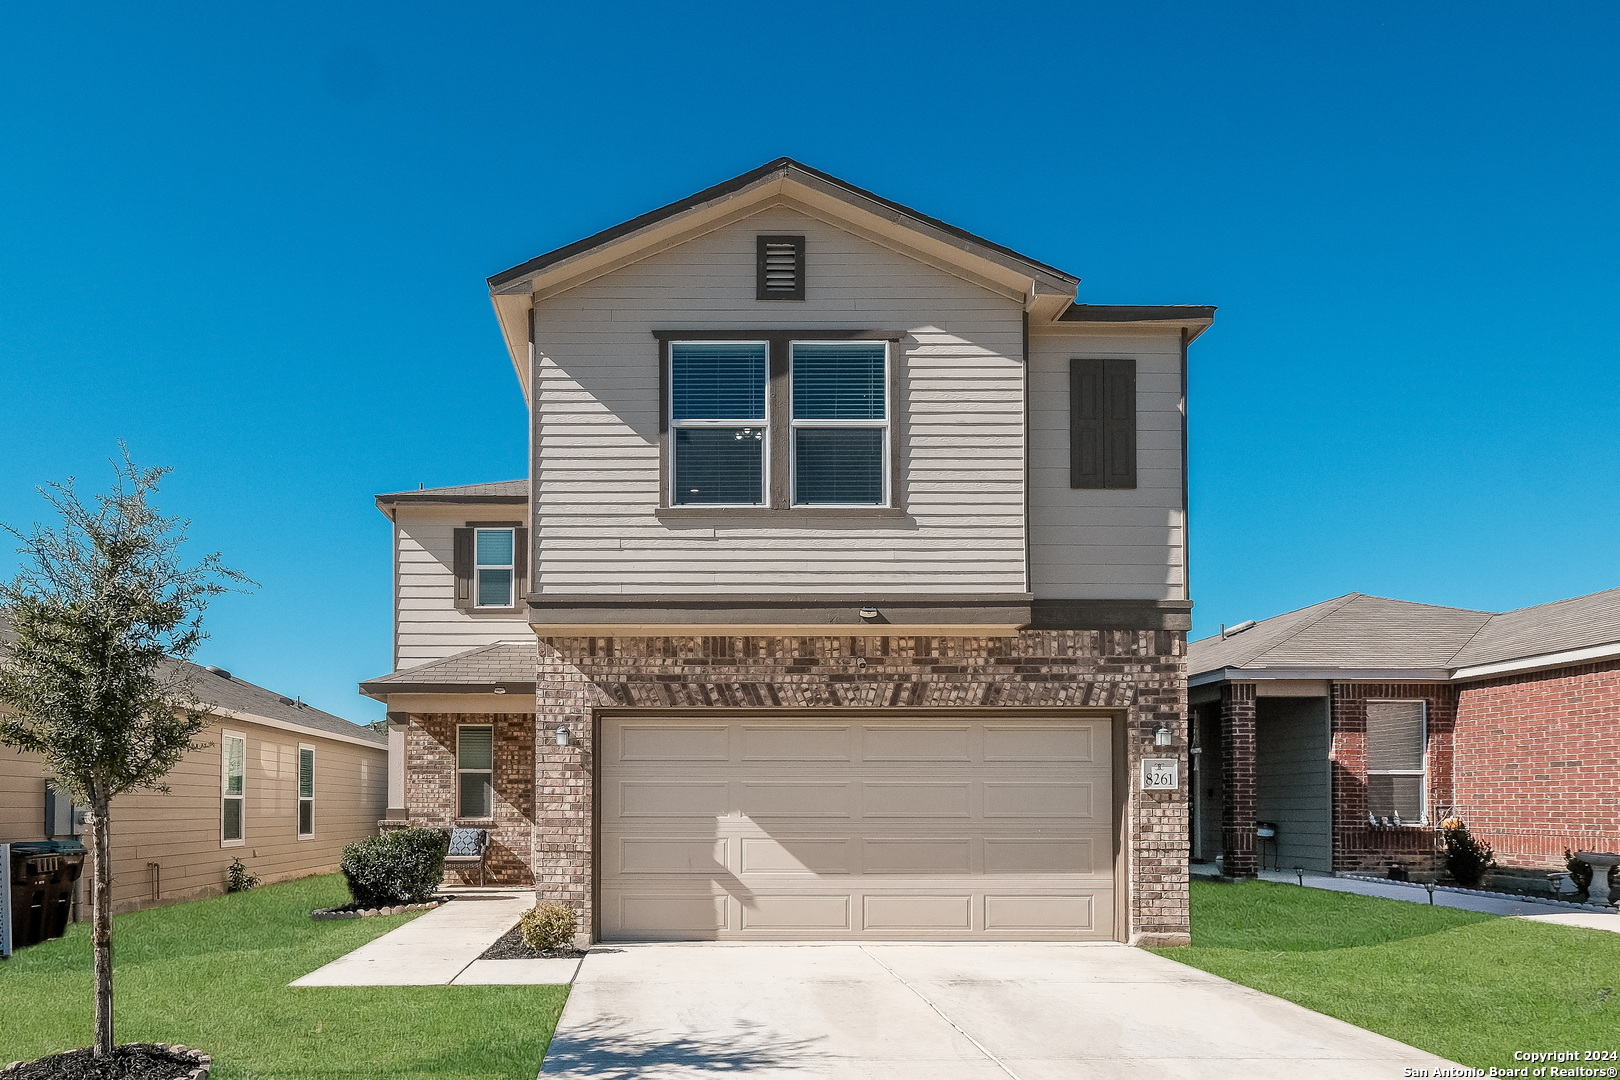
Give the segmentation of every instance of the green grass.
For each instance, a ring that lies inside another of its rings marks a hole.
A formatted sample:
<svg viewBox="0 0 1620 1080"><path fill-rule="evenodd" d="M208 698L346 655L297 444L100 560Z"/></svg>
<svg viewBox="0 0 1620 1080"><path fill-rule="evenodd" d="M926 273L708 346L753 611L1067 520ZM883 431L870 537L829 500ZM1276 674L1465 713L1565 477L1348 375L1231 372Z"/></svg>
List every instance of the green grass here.
<svg viewBox="0 0 1620 1080"><path fill-rule="evenodd" d="M1192 884L1192 946L1154 952L1479 1069L1514 1066L1514 1050L1620 1050L1620 951L1620 934L1501 918L1459 910L1271 883L1222 884L1196 881Z"/></svg>
<svg viewBox="0 0 1620 1080"><path fill-rule="evenodd" d="M407 916L313 923L309 910L348 901L340 876L325 876L120 916L114 926L116 1035L120 1042L157 1041L192 1045L214 1055L216 1080L288 1080L356 1076L395 1080L534 1079L567 993L562 987L451 987L289 988L286 984L412 918ZM0 1064L90 1045L92 996L88 926L71 926L66 938L21 950L0 971Z"/></svg>

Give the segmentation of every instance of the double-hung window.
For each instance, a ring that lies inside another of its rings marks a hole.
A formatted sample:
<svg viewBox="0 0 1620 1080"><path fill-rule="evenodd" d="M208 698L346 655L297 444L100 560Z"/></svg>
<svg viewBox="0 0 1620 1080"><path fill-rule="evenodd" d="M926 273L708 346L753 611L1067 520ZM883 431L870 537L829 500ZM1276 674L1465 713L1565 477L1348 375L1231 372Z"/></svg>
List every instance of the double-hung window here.
<svg viewBox="0 0 1620 1080"><path fill-rule="evenodd" d="M225 734L222 739L222 842L228 844L244 842L245 759L246 740L242 736Z"/></svg>
<svg viewBox="0 0 1620 1080"><path fill-rule="evenodd" d="M669 403L673 445L673 466L670 487L671 505L733 505L756 506L767 504L769 426L766 407L769 358L767 341L682 341L670 343Z"/></svg>
<svg viewBox="0 0 1620 1080"><path fill-rule="evenodd" d="M458 798L457 817L481 819L494 817L493 764L493 727L489 725L462 725L458 727L457 750Z"/></svg>
<svg viewBox="0 0 1620 1080"><path fill-rule="evenodd" d="M475 563L474 568L475 608L509 608L514 606L515 568L515 528L476 528L474 532Z"/></svg>
<svg viewBox="0 0 1620 1080"><path fill-rule="evenodd" d="M837 342L827 341L794 341L790 346L792 397L792 504L806 506L881 506L887 504L888 449L887 374L887 343L882 341Z"/></svg>
<svg viewBox="0 0 1620 1080"><path fill-rule="evenodd" d="M315 748L301 743L299 747L298 804L298 837L303 838L313 837L314 833L314 793Z"/></svg>
<svg viewBox="0 0 1620 1080"><path fill-rule="evenodd" d="M1382 821L1416 824L1426 820L1426 702L1419 700L1368 701L1366 705L1367 794L1369 814Z"/></svg>

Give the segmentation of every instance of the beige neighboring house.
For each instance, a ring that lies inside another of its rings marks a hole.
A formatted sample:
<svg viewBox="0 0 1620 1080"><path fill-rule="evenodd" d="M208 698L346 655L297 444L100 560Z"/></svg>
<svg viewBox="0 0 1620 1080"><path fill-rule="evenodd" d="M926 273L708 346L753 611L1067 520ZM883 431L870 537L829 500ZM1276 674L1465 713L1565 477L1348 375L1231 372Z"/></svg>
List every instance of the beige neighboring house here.
<svg viewBox="0 0 1620 1080"><path fill-rule="evenodd" d="M204 748L189 752L165 780L169 792L136 792L115 799L113 823L113 899L115 913L224 893L227 868L236 857L265 883L336 871L344 844L375 833L386 804L387 758L385 735L240 679L221 669L188 664L197 694L220 718L197 737ZM47 767L37 756L0 745L0 842L83 839L82 811L57 795ZM87 892L79 906L88 918Z"/></svg>

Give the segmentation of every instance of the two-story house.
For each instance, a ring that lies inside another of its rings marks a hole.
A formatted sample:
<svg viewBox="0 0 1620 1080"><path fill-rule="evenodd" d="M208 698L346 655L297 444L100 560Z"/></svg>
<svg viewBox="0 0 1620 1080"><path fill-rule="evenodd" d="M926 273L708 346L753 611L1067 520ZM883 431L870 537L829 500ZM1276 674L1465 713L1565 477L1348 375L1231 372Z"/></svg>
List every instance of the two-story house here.
<svg viewBox="0 0 1620 1080"><path fill-rule="evenodd" d="M388 704L396 763L389 808L394 819L493 829L493 873L578 907L588 935L601 939L1187 940L1184 633L1188 628L1185 436L1186 348L1212 321L1212 307L1077 305L1076 277L785 158L498 274L488 282L501 330L531 413L529 478L378 496L396 534L396 670L363 686Z"/></svg>

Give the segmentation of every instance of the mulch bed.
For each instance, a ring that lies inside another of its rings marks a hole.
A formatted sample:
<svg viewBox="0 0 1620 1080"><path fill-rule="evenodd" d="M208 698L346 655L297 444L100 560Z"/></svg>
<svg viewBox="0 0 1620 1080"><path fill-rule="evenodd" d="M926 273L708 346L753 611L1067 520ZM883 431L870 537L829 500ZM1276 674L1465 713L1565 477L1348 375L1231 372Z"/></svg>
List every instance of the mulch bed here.
<svg viewBox="0 0 1620 1080"><path fill-rule="evenodd" d="M188 1080L197 1080L208 1075L211 1061L206 1054L185 1047L138 1043L116 1046L111 1059L97 1060L89 1048L52 1055L32 1062L16 1063L0 1071L5 1080Z"/></svg>
<svg viewBox="0 0 1620 1080"><path fill-rule="evenodd" d="M520 928L514 927L505 934L480 956L480 959L495 960L528 959L575 959L586 955L583 951L570 947L553 950L542 950L530 948L523 943Z"/></svg>

